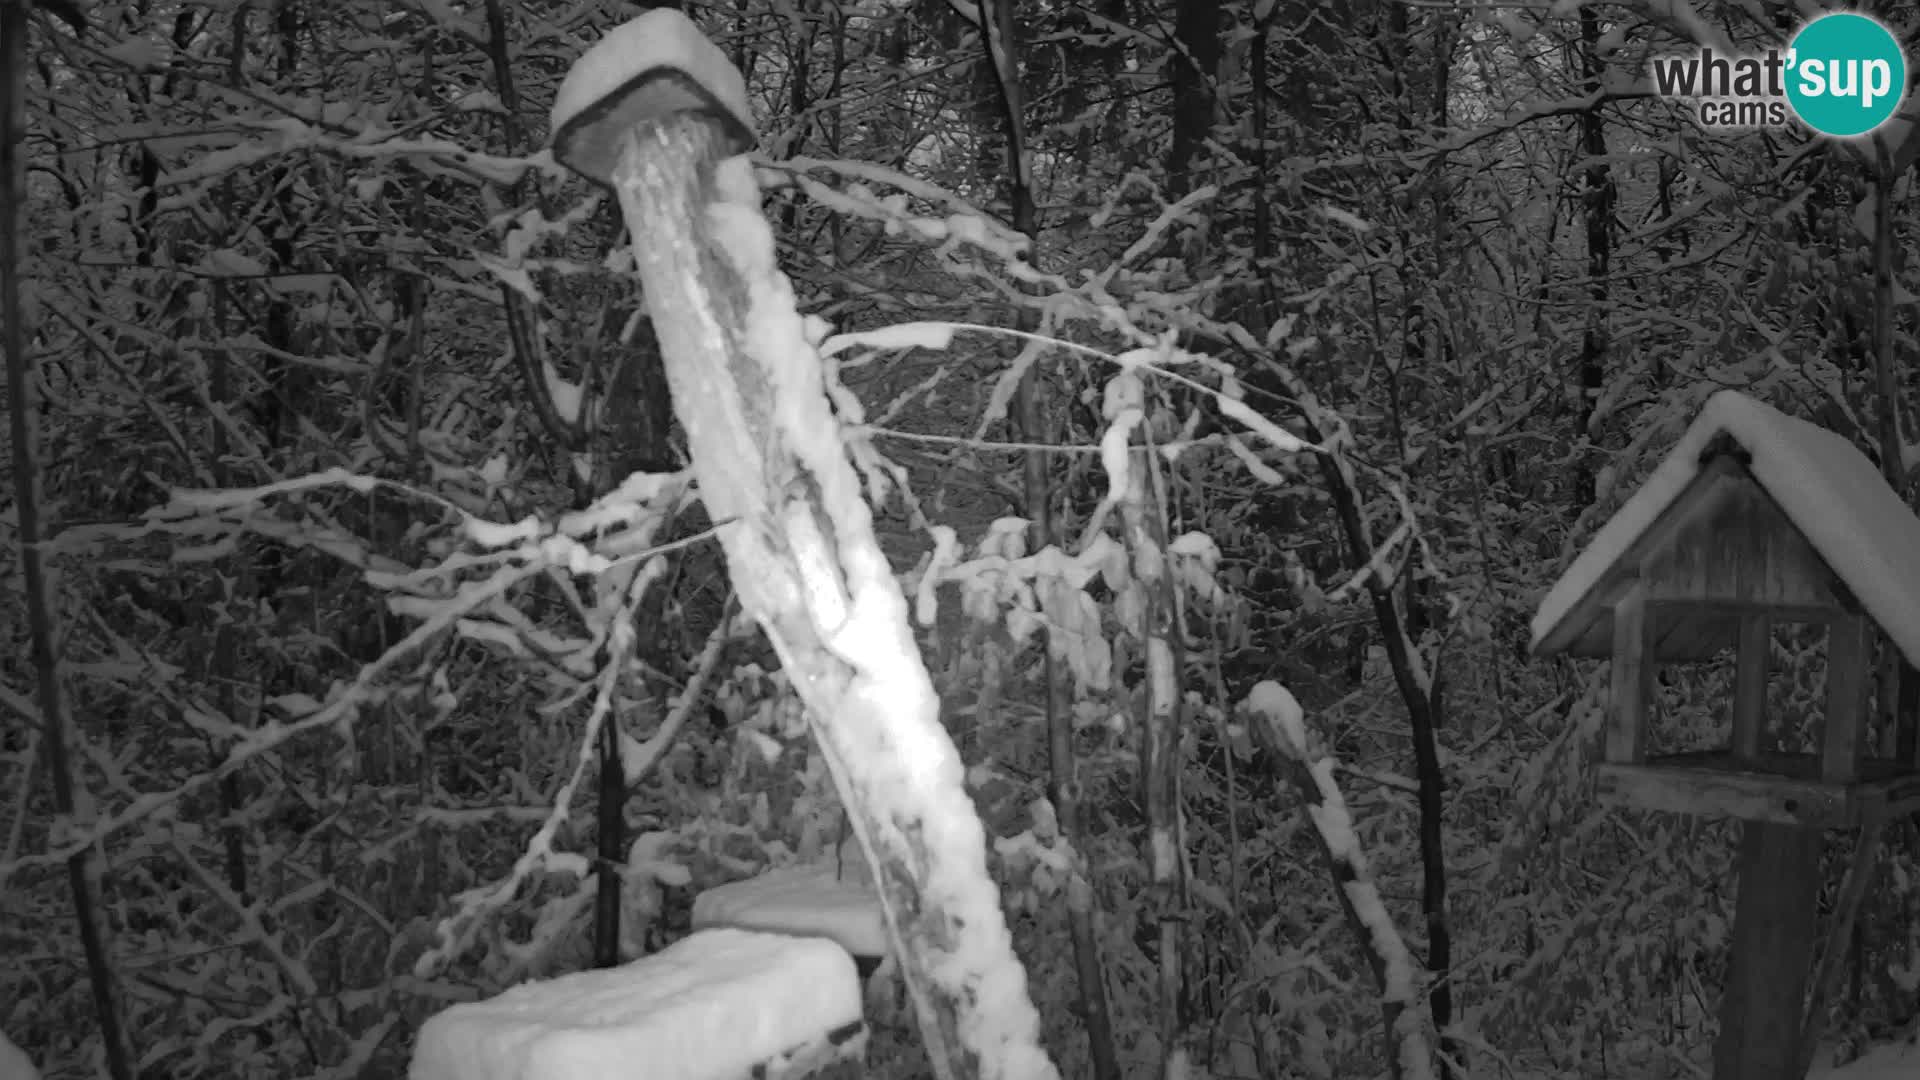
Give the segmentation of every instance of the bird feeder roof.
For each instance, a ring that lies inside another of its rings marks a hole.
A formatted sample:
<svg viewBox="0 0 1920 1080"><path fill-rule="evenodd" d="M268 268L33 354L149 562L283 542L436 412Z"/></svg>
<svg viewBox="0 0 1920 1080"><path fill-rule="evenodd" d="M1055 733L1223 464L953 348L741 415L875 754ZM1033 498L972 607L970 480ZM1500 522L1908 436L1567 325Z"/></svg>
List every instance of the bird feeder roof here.
<svg viewBox="0 0 1920 1080"><path fill-rule="evenodd" d="M1532 650L1537 654L1610 655L1611 608L1624 586L1638 576L1658 533L1693 499L1709 490L1729 455L1738 462L1737 483L1757 487L1787 527L1863 611L1874 620L1911 663L1920 664L1920 520L1855 445L1831 430L1790 416L1730 389L1716 393L1643 485L1596 534L1543 599L1532 622ZM1698 659L1698 642L1711 637L1670 651ZM1733 624L1723 619L1715 632L1724 638Z"/></svg>

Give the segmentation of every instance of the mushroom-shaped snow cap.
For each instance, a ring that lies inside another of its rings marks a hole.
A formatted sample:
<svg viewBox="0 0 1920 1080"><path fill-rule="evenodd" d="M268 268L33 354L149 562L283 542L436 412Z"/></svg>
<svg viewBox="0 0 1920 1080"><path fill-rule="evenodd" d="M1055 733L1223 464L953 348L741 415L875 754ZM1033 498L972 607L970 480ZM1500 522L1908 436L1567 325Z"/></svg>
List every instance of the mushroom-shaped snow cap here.
<svg viewBox="0 0 1920 1080"><path fill-rule="evenodd" d="M552 112L553 156L563 165L600 184L610 186L628 130L638 125L689 112L708 116L735 153L744 153L756 144L743 76L685 14L671 8L654 8L612 30L575 62L559 89Z"/></svg>

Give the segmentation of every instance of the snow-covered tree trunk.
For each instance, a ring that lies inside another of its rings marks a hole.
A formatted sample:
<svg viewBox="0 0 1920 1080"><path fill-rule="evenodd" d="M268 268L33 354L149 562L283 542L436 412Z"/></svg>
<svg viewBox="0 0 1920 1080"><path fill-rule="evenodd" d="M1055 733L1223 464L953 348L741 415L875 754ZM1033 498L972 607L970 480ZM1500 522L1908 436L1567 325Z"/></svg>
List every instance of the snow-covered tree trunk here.
<svg viewBox="0 0 1920 1080"><path fill-rule="evenodd" d="M676 411L688 435L694 470L744 608L766 632L809 710L812 726L873 868L933 1068L938 1076L1040 1080L1057 1075L1038 1040L1038 1022L986 862L984 829L963 784L962 763L938 716L938 701L912 637L904 597L878 545L858 477L844 453L820 362L774 254L751 164L731 148L709 115L689 113L634 127L611 180L632 235L638 272L663 350Z"/></svg>

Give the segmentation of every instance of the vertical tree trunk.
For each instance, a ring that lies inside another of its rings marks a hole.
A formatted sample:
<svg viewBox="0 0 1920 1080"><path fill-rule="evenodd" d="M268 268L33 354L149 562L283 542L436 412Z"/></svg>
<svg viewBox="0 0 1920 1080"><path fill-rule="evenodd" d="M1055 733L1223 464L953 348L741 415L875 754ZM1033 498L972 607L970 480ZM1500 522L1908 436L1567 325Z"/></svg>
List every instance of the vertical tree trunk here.
<svg viewBox="0 0 1920 1080"><path fill-rule="evenodd" d="M1435 772L1420 777L1421 839L1423 870L1423 907L1427 932L1427 968L1435 981L1428 995L1441 1057L1440 1073L1443 1080L1451 1080L1465 1064L1466 1048L1446 1033L1454 1016L1455 988L1451 968L1451 931L1443 815L1445 779L1438 766L1437 731L1444 726L1446 678L1436 658L1425 713L1426 731L1420 731L1421 711L1414 710L1416 756L1423 766L1431 761ZM1453 14L1443 10L1434 15L1429 129L1449 130L1448 95L1456 25ZM1446 177L1447 158L1438 155L1429 176L1436 281L1447 271L1452 241L1452 192ZM1435 345L1430 350L1445 371L1454 371L1453 336L1437 316L1430 325ZM1408 618L1412 622L1416 611L1425 612L1425 596L1408 594ZM1416 649L1421 639L1417 630L1412 636Z"/></svg>
<svg viewBox="0 0 1920 1080"><path fill-rule="evenodd" d="M1612 219L1616 194L1607 157L1607 138L1598 102L1580 116L1581 149L1585 158L1583 205L1586 241L1589 307L1587 324L1583 332L1579 360L1576 444L1586 436L1606 380L1607 330ZM1598 94L1606 64L1598 55L1601 33L1598 14L1589 6L1580 9L1581 59L1586 92ZM1578 453L1572 492L1580 510L1592 505L1595 495L1595 452Z"/></svg>
<svg viewBox="0 0 1920 1080"><path fill-rule="evenodd" d="M1176 51L1168 58L1172 89L1172 140L1167 159L1167 190L1171 198L1181 198L1193 189L1193 165L1213 126L1215 100L1212 88L1221 53L1220 29L1221 11L1219 0L1183 0L1178 5L1174 32Z"/></svg>
<svg viewBox="0 0 1920 1080"><path fill-rule="evenodd" d="M251 903L247 865L246 832L239 820L244 801L240 772L228 771L220 778L218 796L224 824L220 826L226 887L244 903ZM238 648L232 624L223 620L216 628L211 661L222 713L232 721L239 716ZM228 84L236 89L244 85L247 29L251 12L242 6L231 15L228 63ZM209 395L219 407L231 409L235 404L231 374L233 365L232 351L223 347L212 349L209 366ZM212 477L216 485L226 487L234 484L229 461L229 434L224 418L209 416ZM231 284L217 281L214 287L211 341L226 341L231 303ZM233 586L236 592L249 589L251 574L243 567L237 567ZM227 749L216 743L209 745L213 766ZM223 184L230 206L234 197L231 179Z"/></svg>
<svg viewBox="0 0 1920 1080"><path fill-rule="evenodd" d="M25 135L28 14L27 0L0 0L0 157L0 350L5 353L9 432L24 597L27 610L32 663L37 682L47 768L55 813L84 830L91 822L73 819L78 805L68 750L69 708L58 664L59 618L54 601L54 582L43 560L38 419L40 375L27 351L29 339L22 296L22 230L27 188L21 143ZM132 1062L118 1012L114 967L97 901L97 846L91 845L67 858L68 878L108 1070L113 1080L133 1080ZM57 834L49 839L56 845L71 839Z"/></svg>

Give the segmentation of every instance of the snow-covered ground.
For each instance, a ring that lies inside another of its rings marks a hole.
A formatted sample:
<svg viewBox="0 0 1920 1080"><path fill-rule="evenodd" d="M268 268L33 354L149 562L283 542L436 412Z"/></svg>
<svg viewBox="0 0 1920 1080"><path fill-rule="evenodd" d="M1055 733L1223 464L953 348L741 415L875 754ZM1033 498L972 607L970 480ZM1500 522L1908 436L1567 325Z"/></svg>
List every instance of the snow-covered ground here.
<svg viewBox="0 0 1920 1080"><path fill-rule="evenodd" d="M25 1053L9 1040L4 1033L0 1033L0 1080L38 1080L39 1074Z"/></svg>
<svg viewBox="0 0 1920 1080"><path fill-rule="evenodd" d="M1856 1061L1843 1066L1826 1066L1816 1063L1809 1075L1809 1080L1920 1080L1920 1032L1900 1042L1873 1048Z"/></svg>

